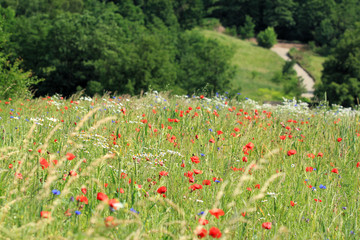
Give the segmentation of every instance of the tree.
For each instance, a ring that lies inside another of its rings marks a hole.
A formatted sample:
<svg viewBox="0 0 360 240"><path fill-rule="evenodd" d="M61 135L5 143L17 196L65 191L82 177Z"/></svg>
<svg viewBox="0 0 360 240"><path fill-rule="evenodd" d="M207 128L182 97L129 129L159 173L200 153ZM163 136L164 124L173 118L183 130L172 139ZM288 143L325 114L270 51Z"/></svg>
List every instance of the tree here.
<svg viewBox="0 0 360 240"><path fill-rule="evenodd" d="M5 99L10 97L14 98L21 97L29 97L31 94L29 87L43 80L39 79L33 76L31 71L24 71L20 68L21 60L17 59L13 62L9 60L10 54L5 52L4 50L11 35L10 33L5 30L9 27L9 22L13 21L15 16L15 12L10 9L3 9L0 5L0 98Z"/></svg>
<svg viewBox="0 0 360 240"><path fill-rule="evenodd" d="M325 94L330 103L336 103L345 106L353 106L359 103L360 91L360 23L357 23L354 29L349 29L346 31L334 50L333 53L325 63L322 78L322 83L317 88L315 93L320 98L324 98Z"/></svg>
<svg viewBox="0 0 360 240"><path fill-rule="evenodd" d="M180 67L177 80L177 85L186 90L188 94L198 93L206 91L210 93L230 91L230 81L234 76L235 73L233 68L230 63L233 53L232 49L219 43L215 40L207 39L195 31L188 31L181 36L178 49L180 50L178 58Z"/></svg>

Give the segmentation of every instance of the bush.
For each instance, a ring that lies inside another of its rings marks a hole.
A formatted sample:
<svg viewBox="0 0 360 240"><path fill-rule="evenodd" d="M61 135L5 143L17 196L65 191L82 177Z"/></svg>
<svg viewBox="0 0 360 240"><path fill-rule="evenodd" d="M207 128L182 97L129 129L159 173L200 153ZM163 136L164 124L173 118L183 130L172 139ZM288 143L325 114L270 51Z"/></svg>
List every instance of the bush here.
<svg viewBox="0 0 360 240"><path fill-rule="evenodd" d="M277 36L275 32L274 28L270 27L269 26L266 30L262 31L257 35L257 39L258 45L263 47L266 48L270 48L275 44L277 43L276 38L277 40Z"/></svg>
<svg viewBox="0 0 360 240"><path fill-rule="evenodd" d="M23 97L23 98L31 96L31 92L29 89L32 85L36 84L44 80L36 78L38 77L33 77L31 71L24 72L19 66L21 62L20 60L16 60L13 64L5 58L0 56L0 99L15 98Z"/></svg>

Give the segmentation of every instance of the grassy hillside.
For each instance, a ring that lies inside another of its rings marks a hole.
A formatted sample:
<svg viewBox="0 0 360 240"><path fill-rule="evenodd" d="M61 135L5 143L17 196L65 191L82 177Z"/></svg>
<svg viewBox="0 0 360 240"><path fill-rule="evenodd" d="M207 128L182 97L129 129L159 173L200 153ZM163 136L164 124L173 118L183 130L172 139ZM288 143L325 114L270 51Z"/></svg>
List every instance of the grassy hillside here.
<svg viewBox="0 0 360 240"><path fill-rule="evenodd" d="M242 96L258 100L274 100L274 94L276 90L279 93L282 89L281 85L272 82L271 79L277 71L281 71L284 61L277 55L271 51L257 46L253 43L235 38L218 32L207 30L199 30L205 37L219 40L222 43L228 45L233 46L235 50L235 54L233 59L233 63L237 68L237 73L235 78L233 81L233 87L236 89L241 89ZM265 94L266 91L269 94ZM263 90L268 89L270 90Z"/></svg>
<svg viewBox="0 0 360 240"><path fill-rule="evenodd" d="M323 68L323 64L326 59L327 58L318 55L312 51L310 50L301 50L301 51L294 48L289 51L289 55L300 65L315 79L316 83L319 83L321 80L321 76Z"/></svg>

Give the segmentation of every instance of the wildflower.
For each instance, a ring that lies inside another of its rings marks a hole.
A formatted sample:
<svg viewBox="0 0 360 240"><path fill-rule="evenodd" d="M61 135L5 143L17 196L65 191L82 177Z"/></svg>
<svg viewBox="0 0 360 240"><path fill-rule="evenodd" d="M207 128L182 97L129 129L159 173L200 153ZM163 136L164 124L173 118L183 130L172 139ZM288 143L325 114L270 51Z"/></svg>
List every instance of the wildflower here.
<svg viewBox="0 0 360 240"><path fill-rule="evenodd" d="M73 160L76 156L75 155L71 153L67 153L66 156L67 160Z"/></svg>
<svg viewBox="0 0 360 240"><path fill-rule="evenodd" d="M56 189L54 189L53 191L52 189L52 193L55 195L60 195L60 191Z"/></svg>
<svg viewBox="0 0 360 240"><path fill-rule="evenodd" d="M210 212L209 213L214 216L218 219L219 219L219 216L223 216L225 214L223 210L221 209L212 209L208 211Z"/></svg>
<svg viewBox="0 0 360 240"><path fill-rule="evenodd" d="M104 201L108 201L108 196L105 194L101 192L100 191L97 195L97 200Z"/></svg>
<svg viewBox="0 0 360 240"><path fill-rule="evenodd" d="M202 238L206 237L207 235L207 230L201 227L197 227L199 228L196 228L195 233L197 236L197 237L201 239Z"/></svg>
<svg viewBox="0 0 360 240"><path fill-rule="evenodd" d="M168 176L168 172L164 171L162 171L158 174L161 176Z"/></svg>
<svg viewBox="0 0 360 240"><path fill-rule="evenodd" d="M334 169L333 168L331 172L334 173L338 174L338 170L339 169L335 168Z"/></svg>
<svg viewBox="0 0 360 240"><path fill-rule="evenodd" d="M342 138L338 138L337 141L340 142L342 141Z"/></svg>
<svg viewBox="0 0 360 240"><path fill-rule="evenodd" d="M209 235L213 237L214 238L220 238L221 236L221 232L218 228L214 227L212 227L211 229L210 227L209 234Z"/></svg>
<svg viewBox="0 0 360 240"><path fill-rule="evenodd" d="M51 214L51 212L47 211L41 211L40 214L41 218L50 218Z"/></svg>
<svg viewBox="0 0 360 240"><path fill-rule="evenodd" d="M133 208L130 208L130 211L135 213L138 214L140 213Z"/></svg>
<svg viewBox="0 0 360 240"><path fill-rule="evenodd" d="M291 206L295 207L294 206L297 204L295 202L291 201L290 202Z"/></svg>
<svg viewBox="0 0 360 240"><path fill-rule="evenodd" d="M81 213L81 211L76 210L75 213L76 215L80 215Z"/></svg>
<svg viewBox="0 0 360 240"><path fill-rule="evenodd" d="M49 162L45 161L47 160L43 158L40 158L40 164L43 170L49 167L50 163L49 165Z"/></svg>
<svg viewBox="0 0 360 240"><path fill-rule="evenodd" d="M203 171L195 169L193 169L193 172L196 174L202 174L203 172Z"/></svg>
<svg viewBox="0 0 360 240"><path fill-rule="evenodd" d="M86 196L82 195L84 196L77 196L76 199L77 201L82 202L85 204L88 204L88 200Z"/></svg>
<svg viewBox="0 0 360 240"><path fill-rule="evenodd" d="M192 189L192 191L195 191L197 189L202 189L203 188L202 185L196 184L192 185L188 188Z"/></svg>
<svg viewBox="0 0 360 240"><path fill-rule="evenodd" d="M192 156L191 159L192 162L196 164L200 163L199 157L196 156Z"/></svg>
<svg viewBox="0 0 360 240"><path fill-rule="evenodd" d="M265 222L262 224L262 228L267 229L271 229L272 225L272 223L270 222Z"/></svg>
<svg viewBox="0 0 360 240"><path fill-rule="evenodd" d="M203 218L200 218L199 220L199 224L203 225L207 225L209 222L209 221Z"/></svg>
<svg viewBox="0 0 360 240"><path fill-rule="evenodd" d="M164 186L160 187L157 189L157 191L160 195L161 194L165 193L167 190L168 189Z"/></svg>
<svg viewBox="0 0 360 240"><path fill-rule="evenodd" d="M209 180L203 180L202 185L209 185L210 186L211 185L211 181Z"/></svg>
<svg viewBox="0 0 360 240"><path fill-rule="evenodd" d="M289 150L287 153L288 156L295 155L297 153L296 150Z"/></svg>
<svg viewBox="0 0 360 240"><path fill-rule="evenodd" d="M320 189L326 189L326 186L321 184L319 186Z"/></svg>
<svg viewBox="0 0 360 240"><path fill-rule="evenodd" d="M109 206L115 210L120 209L118 208L122 208L125 206L116 199L110 199L108 203L109 203Z"/></svg>
<svg viewBox="0 0 360 240"><path fill-rule="evenodd" d="M85 188L81 188L82 193L86 195L87 191L87 189Z"/></svg>

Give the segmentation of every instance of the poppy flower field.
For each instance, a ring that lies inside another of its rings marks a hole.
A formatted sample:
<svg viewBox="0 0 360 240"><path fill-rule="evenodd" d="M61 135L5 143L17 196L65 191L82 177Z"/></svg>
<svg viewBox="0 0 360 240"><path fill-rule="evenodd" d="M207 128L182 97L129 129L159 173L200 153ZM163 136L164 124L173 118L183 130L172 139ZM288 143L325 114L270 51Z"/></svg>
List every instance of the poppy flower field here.
<svg viewBox="0 0 360 240"><path fill-rule="evenodd" d="M74 96L70 99L54 96L31 100L8 99L0 101L0 134L1 138L0 157L0 237L6 239L248 239L359 239L358 221L360 190L359 174L360 170L359 146L360 130L360 112L338 106L322 106L309 108L306 103L289 100L278 106L262 105L250 100L237 100L218 95L211 98L204 96L173 96L152 92L140 97L108 96L90 98Z"/></svg>

